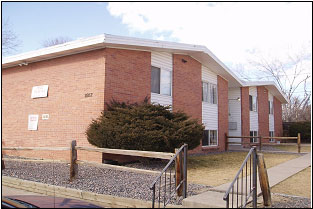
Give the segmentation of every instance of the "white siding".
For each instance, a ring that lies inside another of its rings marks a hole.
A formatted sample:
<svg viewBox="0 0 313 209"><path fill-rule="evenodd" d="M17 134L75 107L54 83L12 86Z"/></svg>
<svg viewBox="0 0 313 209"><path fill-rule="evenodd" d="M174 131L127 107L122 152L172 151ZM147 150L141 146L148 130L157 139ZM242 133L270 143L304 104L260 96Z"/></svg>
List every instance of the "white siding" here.
<svg viewBox="0 0 313 209"><path fill-rule="evenodd" d="M259 130L258 123L258 112L250 111L250 131L257 131ZM255 87L249 87L249 95L254 96L258 97L257 96L257 88Z"/></svg>
<svg viewBox="0 0 313 209"><path fill-rule="evenodd" d="M269 131L274 131L274 114L269 114ZM273 102L274 98L272 94L270 93L267 95L269 96L268 100Z"/></svg>
<svg viewBox="0 0 313 209"><path fill-rule="evenodd" d="M172 71L173 69L173 62L172 55L171 53L163 52L151 52L151 65L166 70ZM151 103L155 103L160 104L165 106L169 105L172 106L172 96L164 95L153 93L151 93Z"/></svg>
<svg viewBox="0 0 313 209"><path fill-rule="evenodd" d="M229 123L236 123L237 125L237 130L229 130L229 135L232 136L241 136L241 102L237 100L239 96L240 99L241 97L240 88L231 88L233 89L229 89L228 93L229 103ZM232 142L241 142L241 139L231 139L230 137L229 141Z"/></svg>
<svg viewBox="0 0 313 209"><path fill-rule="evenodd" d="M202 122L204 125L206 130L218 130L218 105L216 104L211 104L206 102L202 102ZM204 66L202 66L202 81L204 81L209 82L213 84L217 84L217 75L215 74L206 67Z"/></svg>

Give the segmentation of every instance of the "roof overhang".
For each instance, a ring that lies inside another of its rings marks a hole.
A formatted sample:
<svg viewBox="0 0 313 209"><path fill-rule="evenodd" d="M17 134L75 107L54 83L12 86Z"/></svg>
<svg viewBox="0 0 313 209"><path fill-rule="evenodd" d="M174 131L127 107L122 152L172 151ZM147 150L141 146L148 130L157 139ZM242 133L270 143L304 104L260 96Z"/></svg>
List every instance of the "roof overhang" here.
<svg viewBox="0 0 313 209"><path fill-rule="evenodd" d="M23 63L31 63L55 58L84 52L108 47L111 48L121 48L134 50L155 51L161 51L188 55L197 60L210 69L210 70L228 80L229 87L239 87L243 85L242 81L230 70L209 50L205 46L162 41L129 37L111 35L107 34L103 34L97 36L80 39L62 44L41 49L4 58L3 57L2 68L7 68L17 66Z"/></svg>
<svg viewBox="0 0 313 209"><path fill-rule="evenodd" d="M283 104L289 103L285 95L277 85L274 81L252 81L250 82L243 82L245 87L254 86L263 86L268 89L271 93L272 94Z"/></svg>

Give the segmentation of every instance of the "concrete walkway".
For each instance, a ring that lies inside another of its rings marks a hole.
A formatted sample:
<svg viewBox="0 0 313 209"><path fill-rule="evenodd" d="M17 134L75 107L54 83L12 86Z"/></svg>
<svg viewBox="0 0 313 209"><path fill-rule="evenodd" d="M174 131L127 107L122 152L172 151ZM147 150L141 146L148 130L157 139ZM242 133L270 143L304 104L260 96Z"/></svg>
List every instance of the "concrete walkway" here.
<svg viewBox="0 0 313 209"><path fill-rule="evenodd" d="M270 187L272 187L286 179L292 176L310 166L311 166L311 153L309 153L297 158L283 163L268 169L267 169L269 180ZM226 203L223 199L224 194L229 187L231 182L212 188L211 191L205 192L201 194L189 197L183 200L183 206L189 208L191 207L196 208L213 208L217 207L224 208L226 207ZM258 180L257 191L259 195L261 191ZM245 179L242 181L245 182Z"/></svg>

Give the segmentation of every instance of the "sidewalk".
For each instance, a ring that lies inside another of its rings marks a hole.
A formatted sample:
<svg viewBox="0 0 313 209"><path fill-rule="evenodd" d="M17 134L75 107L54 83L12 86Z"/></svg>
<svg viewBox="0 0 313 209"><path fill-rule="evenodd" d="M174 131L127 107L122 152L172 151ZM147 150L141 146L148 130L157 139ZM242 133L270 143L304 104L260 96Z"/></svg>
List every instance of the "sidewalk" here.
<svg viewBox="0 0 313 209"><path fill-rule="evenodd" d="M311 152L300 157L283 163L268 169L267 169L269 180L270 188L293 175L303 170L311 165ZM212 208L213 207L221 207L225 208L226 202L222 199L231 182L212 188L212 190L198 195L187 198L183 200L183 206L188 208L193 207L195 208L200 207ZM258 182L257 189L257 193L260 194L261 190L259 184L259 180Z"/></svg>

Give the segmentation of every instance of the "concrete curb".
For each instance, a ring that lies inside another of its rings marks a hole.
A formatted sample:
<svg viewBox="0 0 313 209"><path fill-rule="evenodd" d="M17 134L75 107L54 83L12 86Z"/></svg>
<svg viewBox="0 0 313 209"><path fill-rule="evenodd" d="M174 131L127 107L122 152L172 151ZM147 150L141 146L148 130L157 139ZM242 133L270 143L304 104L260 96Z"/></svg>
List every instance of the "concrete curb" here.
<svg viewBox="0 0 313 209"><path fill-rule="evenodd" d="M151 208L152 204L150 201L146 201L128 198L100 194L69 188L57 186L35 182L20 179L6 176L2 176L2 185L10 187L24 190L51 196L65 197L70 198L77 199L89 202L103 207L122 208ZM181 206L168 205L169 207L173 208L177 208Z"/></svg>

